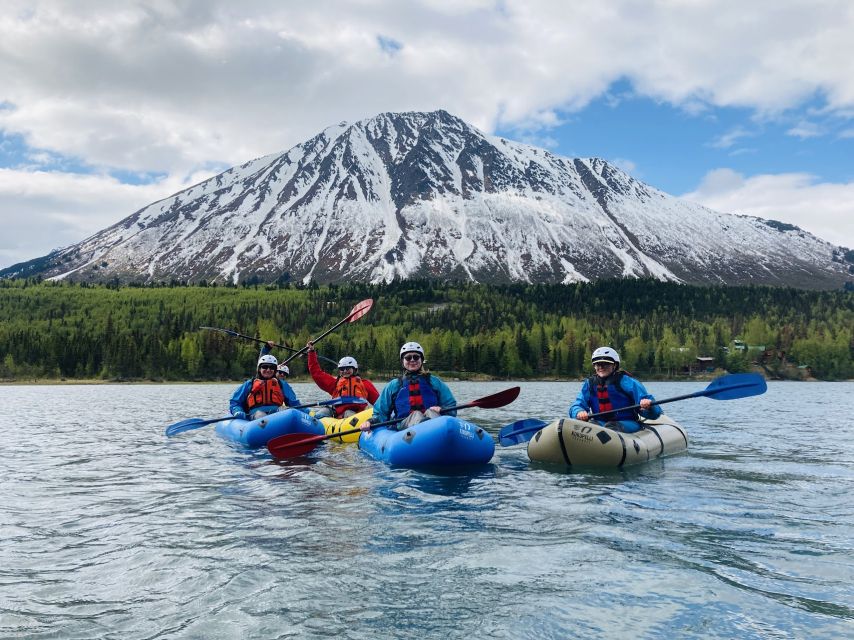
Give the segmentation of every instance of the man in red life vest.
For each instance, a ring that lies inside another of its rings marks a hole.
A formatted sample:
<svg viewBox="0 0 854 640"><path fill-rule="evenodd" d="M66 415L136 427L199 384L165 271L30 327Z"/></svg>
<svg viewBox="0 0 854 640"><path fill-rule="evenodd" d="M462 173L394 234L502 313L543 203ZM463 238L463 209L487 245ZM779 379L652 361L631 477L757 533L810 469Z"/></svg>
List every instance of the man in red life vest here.
<svg viewBox="0 0 854 640"><path fill-rule="evenodd" d="M325 372L321 369L313 342L309 341L307 345L308 351L307 363L309 372L312 378L319 387L333 398L349 396L364 398L373 405L379 397L379 392L371 381L358 376L358 362L352 357L348 356L341 358L338 364L339 375L335 377ZM337 418L347 417L365 409L365 404L344 404L333 407ZM323 417L315 410L314 417Z"/></svg>

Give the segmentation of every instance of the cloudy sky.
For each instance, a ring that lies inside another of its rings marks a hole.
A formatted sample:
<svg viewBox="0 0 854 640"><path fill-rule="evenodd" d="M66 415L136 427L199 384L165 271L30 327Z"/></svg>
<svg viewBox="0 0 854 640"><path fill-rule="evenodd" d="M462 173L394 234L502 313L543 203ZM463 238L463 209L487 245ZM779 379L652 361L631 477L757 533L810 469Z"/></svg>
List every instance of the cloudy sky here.
<svg viewBox="0 0 854 640"><path fill-rule="evenodd" d="M43 255L52 249L79 241L147 204L248 159L290 148L333 123L363 119L385 111L445 109L487 132L549 148L560 155L606 158L652 186L722 211L745 213L793 223L831 242L854 249L854 2L847 0L753 0L743 3L720 0L240 0L76 0L72 1L4 0L0 27L0 268Z"/></svg>

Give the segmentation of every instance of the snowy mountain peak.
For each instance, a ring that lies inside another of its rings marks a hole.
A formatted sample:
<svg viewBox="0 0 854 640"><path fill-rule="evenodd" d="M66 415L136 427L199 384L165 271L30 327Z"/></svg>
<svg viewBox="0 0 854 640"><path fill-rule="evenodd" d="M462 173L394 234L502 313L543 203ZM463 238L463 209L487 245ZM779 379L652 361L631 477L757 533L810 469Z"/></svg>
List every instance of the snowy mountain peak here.
<svg viewBox="0 0 854 640"><path fill-rule="evenodd" d="M417 277L496 282L576 282L611 277L652 277L686 283L765 284L834 289L852 280L843 250L789 225L720 213L677 199L638 181L602 159L561 158L543 149L488 135L443 110L433 112L386 113L355 123L334 125L287 151L258 158L148 206L78 244L6 270L1 275L42 274L49 277L89 280L152 281L238 281L246 279L333 282L356 280L375 282Z"/></svg>

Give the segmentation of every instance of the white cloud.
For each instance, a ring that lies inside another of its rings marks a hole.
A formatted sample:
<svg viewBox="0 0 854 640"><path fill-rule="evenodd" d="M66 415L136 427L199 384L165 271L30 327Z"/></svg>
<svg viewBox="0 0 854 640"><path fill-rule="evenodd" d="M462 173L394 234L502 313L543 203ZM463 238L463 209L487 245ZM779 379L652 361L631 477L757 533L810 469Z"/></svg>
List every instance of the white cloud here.
<svg viewBox="0 0 854 640"><path fill-rule="evenodd" d="M444 108L489 133L499 124L548 143L548 130L605 93L618 80L627 79L633 93L699 113L711 106L745 107L766 116L816 100L827 117L854 112L854 5L848 0L759 0L738 4L712 0L661 0L652 4L630 0L488 0L397 2L390 0L322 0L315 2L204 0L161 0L146 3L106 0L5 0L0 17L0 131L21 137L44 158L60 156L107 173L116 170L182 176L212 165L229 166L291 147L333 123L356 120L383 112ZM80 231L97 229L90 221L112 209L118 219L144 203L141 195L156 187L132 187L99 177L88 203L46 192L30 203L45 214L48 200L54 215L81 216ZM8 218L25 201L0 193L0 218ZM57 178L22 173L17 177L27 184L46 185ZM55 244L78 241L69 225ZM97 200L104 189L115 210ZM44 242L28 251L27 258L40 255ZM72 175L68 183L79 186L85 179Z"/></svg>
<svg viewBox="0 0 854 640"><path fill-rule="evenodd" d="M106 176L0 169L0 222L4 231L0 238L0 266L6 266L44 255L54 249L78 242L104 228L116 223L140 208L209 177L206 173L194 175L184 182L167 179L157 183L145 185L128 185Z"/></svg>
<svg viewBox="0 0 854 640"><path fill-rule="evenodd" d="M695 191L679 196L719 211L751 215L793 224L827 241L854 249L854 182L840 184L818 183L812 175L801 173L756 176L748 178L730 169L717 169L708 173Z"/></svg>
<svg viewBox="0 0 854 640"><path fill-rule="evenodd" d="M825 133L824 129L819 124L808 121L800 121L786 132L789 135L803 139L818 137Z"/></svg>
<svg viewBox="0 0 854 640"><path fill-rule="evenodd" d="M823 93L830 109L852 109L854 100L854 5L845 0L823 2L759 0L737 6L722 2L674 0L639 4L633 0L567 3L562 0L525 0L403 3L377 0L282 3L277 0L237 3L226 0L145 3L6 0L0 22L0 100L15 106L0 112L0 128L25 135L30 145L77 157L88 163L137 171L185 171L211 160L231 164L290 147L332 123L390 111L444 107L486 131L496 124L549 127L559 120L554 111L579 109L604 93L615 80L628 77L637 93L692 109L703 103L778 112Z"/></svg>
<svg viewBox="0 0 854 640"><path fill-rule="evenodd" d="M734 128L718 137L709 144L714 148L728 149L735 145L740 140L747 137L751 137L753 134L744 128L739 126Z"/></svg>
<svg viewBox="0 0 854 640"><path fill-rule="evenodd" d="M616 166L635 177L639 177L637 166L635 162L629 159L623 158L614 158L611 162Z"/></svg>

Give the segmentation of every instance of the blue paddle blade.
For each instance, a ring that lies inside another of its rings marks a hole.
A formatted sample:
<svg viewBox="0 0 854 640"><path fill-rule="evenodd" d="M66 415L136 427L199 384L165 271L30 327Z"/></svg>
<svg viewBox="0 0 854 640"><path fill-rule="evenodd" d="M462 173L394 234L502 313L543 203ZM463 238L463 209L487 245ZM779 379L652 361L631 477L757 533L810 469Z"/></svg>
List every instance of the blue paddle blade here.
<svg viewBox="0 0 854 640"><path fill-rule="evenodd" d="M199 428L209 424L234 418L232 416L220 417L222 418L207 419L193 418L184 420L173 424L167 427L165 433L167 437L171 437L180 433Z"/></svg>
<svg viewBox="0 0 854 640"><path fill-rule="evenodd" d="M717 400L727 400L748 397L763 394L767 389L767 383L761 375L753 373L745 373L741 374L731 374L723 376L713 381L700 395Z"/></svg>
<svg viewBox="0 0 854 640"><path fill-rule="evenodd" d="M499 443L506 447L529 441L536 433L548 424L541 420L532 418L520 420L505 426L499 431Z"/></svg>

